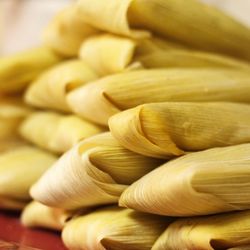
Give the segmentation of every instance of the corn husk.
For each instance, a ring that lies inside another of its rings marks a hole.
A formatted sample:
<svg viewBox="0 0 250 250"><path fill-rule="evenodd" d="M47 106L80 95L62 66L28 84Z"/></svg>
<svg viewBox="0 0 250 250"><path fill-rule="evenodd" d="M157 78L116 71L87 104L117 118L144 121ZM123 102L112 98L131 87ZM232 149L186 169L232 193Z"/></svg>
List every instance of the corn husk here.
<svg viewBox="0 0 250 250"><path fill-rule="evenodd" d="M78 14L77 10L74 5L71 5L66 8L58 13L51 21L45 30L43 38L45 44L46 44L57 52L61 53L63 55L71 57L72 56L76 56L83 40L89 37L98 33L99 31L93 27L84 22L84 19Z"/></svg>
<svg viewBox="0 0 250 250"><path fill-rule="evenodd" d="M86 22L98 28L113 33L133 37L144 37L146 29L166 37L170 37L200 49L214 51L248 59L250 59L250 50L249 46L250 40L250 30L242 24L233 19L222 12L210 6L205 5L195 0L155 0L151 1L147 0L125 0L121 1L111 0L105 2L97 0L78 0L78 5L79 13L84 17ZM138 28L144 29L144 33L140 30Z"/></svg>
<svg viewBox="0 0 250 250"><path fill-rule="evenodd" d="M146 212L170 216L187 216L206 215L221 212L250 209L250 202L249 159L250 144L241 144L241 145L217 148L190 154L169 162L154 170L127 188L122 195L119 201L120 205Z"/></svg>
<svg viewBox="0 0 250 250"><path fill-rule="evenodd" d="M250 75L247 71L235 70L197 69L157 69L153 70L142 70L134 71L108 76L79 88L69 93L67 97L68 103L73 111L79 115L97 123L106 125L111 116L123 110L134 107L141 104L154 102L179 101L185 102L208 101L223 101L246 102L250 102L250 87L249 83L250 79Z"/></svg>
<svg viewBox="0 0 250 250"><path fill-rule="evenodd" d="M244 246L234 247L226 250L250 250L250 245L246 245L248 246Z"/></svg>
<svg viewBox="0 0 250 250"><path fill-rule="evenodd" d="M27 90L25 96L25 101L29 104L36 107L49 109L53 109L66 112L71 111L66 101L66 94L70 91L80 86L84 85L87 81L92 81L98 78L97 74L90 68L87 64L80 60L75 59L65 62L61 63L43 73L39 78L35 80Z"/></svg>
<svg viewBox="0 0 250 250"><path fill-rule="evenodd" d="M46 69L61 61L63 58L60 57L47 47L39 47L22 52L6 57L0 58L0 93L14 93L19 92L27 87L27 85Z"/></svg>
<svg viewBox="0 0 250 250"><path fill-rule="evenodd" d="M112 137L110 133L104 133L82 141L65 154L55 163L53 167L48 170L31 189L31 194L34 199L49 206L72 210L84 207L89 207L104 204L116 203L120 195L127 186L161 164L163 162L156 159L142 156L125 149Z"/></svg>
<svg viewBox="0 0 250 250"><path fill-rule="evenodd" d="M124 209L116 207L108 207L104 208L101 208L87 215L78 217L68 222L63 230L62 237L64 244L70 249L76 249L81 250L88 249L97 250L102 249L119 250L123 249L130 250L150 250L154 242L171 221L171 219L158 216L135 212L129 209Z"/></svg>
<svg viewBox="0 0 250 250"><path fill-rule="evenodd" d="M56 157L49 153L40 150L30 146L24 146L17 148L1 153L0 158L0 208L21 209L30 199L29 190L30 186L37 181L40 176L49 168L56 159Z"/></svg>
<svg viewBox="0 0 250 250"><path fill-rule="evenodd" d="M104 131L104 128L87 121L78 117L74 115L63 115L58 113L50 112L35 112L25 119L21 125L19 130L22 137L36 145L40 147L56 153L61 153L65 152L71 148L81 140Z"/></svg>
<svg viewBox="0 0 250 250"><path fill-rule="evenodd" d="M233 247L238 247L232 249L250 249L243 246L250 243L249 233L250 231L250 210L225 214L203 217L179 219L172 223L159 238L154 245L152 249L155 250L170 250L183 249L187 250L200 249L204 250L227 249Z"/></svg>
<svg viewBox="0 0 250 250"><path fill-rule="evenodd" d="M124 111L110 118L109 125L112 134L124 147L137 153L153 157L162 158L167 158L182 155L189 151L198 151L216 147L220 147L250 142L250 105L225 102L206 102L202 103L182 102L166 102L162 103L154 103L141 105L135 108Z"/></svg>
<svg viewBox="0 0 250 250"><path fill-rule="evenodd" d="M47 228L56 230L61 231L66 221L70 218L71 214L70 212L67 212L61 209L49 207L35 201L31 201L25 208L22 213L21 217L21 221L24 226L29 227L36 227Z"/></svg>

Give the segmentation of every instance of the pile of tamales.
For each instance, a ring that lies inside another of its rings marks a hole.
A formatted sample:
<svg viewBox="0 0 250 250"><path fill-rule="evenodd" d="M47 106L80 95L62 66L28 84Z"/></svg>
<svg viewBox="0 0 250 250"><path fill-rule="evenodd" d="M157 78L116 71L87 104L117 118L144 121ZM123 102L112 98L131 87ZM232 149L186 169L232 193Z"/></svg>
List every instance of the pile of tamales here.
<svg viewBox="0 0 250 250"><path fill-rule="evenodd" d="M21 222L28 227L42 227L62 231L62 240L69 250L189 250L250 249L250 29L215 8L202 4L197 0L78 0L56 15L43 33L43 45L0 60L0 208L21 211Z"/></svg>

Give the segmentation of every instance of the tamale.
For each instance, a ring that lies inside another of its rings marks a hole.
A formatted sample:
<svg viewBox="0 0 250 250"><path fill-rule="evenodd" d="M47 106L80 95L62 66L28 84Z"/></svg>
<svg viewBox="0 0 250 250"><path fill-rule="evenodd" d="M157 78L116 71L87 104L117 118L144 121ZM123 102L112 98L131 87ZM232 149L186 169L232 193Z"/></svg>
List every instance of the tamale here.
<svg viewBox="0 0 250 250"><path fill-rule="evenodd" d="M152 250L170 250L183 249L188 250L199 249L206 250L229 249L246 250L250 248L243 246L250 243L249 235L250 231L250 210L235 212L211 216L192 218L179 219L172 223L159 238L153 246ZM231 247L237 247L232 249Z"/></svg>
<svg viewBox="0 0 250 250"><path fill-rule="evenodd" d="M44 32L43 40L45 44L46 44L57 52L65 56L70 56L68 57L76 56L81 45L82 41L88 37L98 33L99 31L93 27L84 22L84 18L82 19L74 5L71 5L61 11L54 17L46 28Z"/></svg>
<svg viewBox="0 0 250 250"><path fill-rule="evenodd" d="M36 227L47 228L56 230L60 231L62 230L64 225L68 218L70 218L71 214L70 212L67 212L61 209L49 207L35 201L32 201L25 207L23 211L21 216L21 220L22 224L28 227Z"/></svg>
<svg viewBox="0 0 250 250"><path fill-rule="evenodd" d="M0 154L0 207L3 208L20 209L26 203L30 200L29 189L32 184L36 182L41 175L55 162L56 158L55 156L51 154L35 148L30 146L20 146L20 147L7 151Z"/></svg>
<svg viewBox="0 0 250 250"><path fill-rule="evenodd" d="M139 155L123 148L108 132L94 136L82 141L67 152L32 186L30 193L34 199L46 205L70 210L84 207L88 207L105 204L117 203L119 196L127 186L156 167L162 164L162 160L160 160Z"/></svg>
<svg viewBox="0 0 250 250"><path fill-rule="evenodd" d="M12 55L0 58L0 93L14 93L19 92L22 90L33 80L46 69L60 62L63 58L56 54L50 49L46 47L39 47L22 52Z"/></svg>
<svg viewBox="0 0 250 250"><path fill-rule="evenodd" d="M70 91L88 82L88 81L92 81L98 78L97 74L90 68L87 64L80 60L76 59L61 63L53 67L46 71L33 82L27 90L25 96L25 101L29 104L36 107L49 109L53 109L66 112L70 111L69 107L66 101L66 94Z"/></svg>
<svg viewBox="0 0 250 250"><path fill-rule="evenodd" d="M81 140L96 134L103 132L106 129L78 117L74 115L65 115L57 113L51 112L41 111L39 112L34 112L23 121L19 129L21 136L25 139L40 147L56 153L62 153L68 150Z"/></svg>
<svg viewBox="0 0 250 250"><path fill-rule="evenodd" d="M223 212L250 209L250 181L249 156L250 144L241 144L241 145L210 149L205 151L191 153L168 162L149 173L133 184L124 191L119 201L120 205L135 209L140 211L169 216L190 216L205 215Z"/></svg>
<svg viewBox="0 0 250 250"><path fill-rule="evenodd" d="M129 38L108 34L102 34L93 36L85 40L81 46L79 54L81 58L97 71L99 75L106 75L123 71L132 64L140 62L143 67L150 68L179 67L211 67L238 68L250 70L250 64L228 57L212 53L196 51L181 47L181 45L155 37L137 40Z"/></svg>
<svg viewBox="0 0 250 250"><path fill-rule="evenodd" d="M220 53L228 54L250 60L250 30L242 24L213 7L203 4L196 0L125 0L121 1L113 0L106 1L92 0L78 0L78 5L79 13L84 17L86 22L91 25L100 29L113 33L133 37L145 37L146 34L145 29L163 36L169 37L203 50L214 51Z"/></svg>
<svg viewBox="0 0 250 250"><path fill-rule="evenodd" d="M63 230L62 237L64 244L70 249L76 249L81 250L88 249L97 250L101 249L118 250L150 250L155 241L167 226L171 223L172 219L165 217L136 212L129 209L125 209L116 207L107 207L105 208L101 208L89 214L75 218L68 222Z"/></svg>
<svg viewBox="0 0 250 250"><path fill-rule="evenodd" d="M106 125L111 116L123 110L137 106L141 104L154 102L179 101L184 102L219 101L250 102L250 76L249 72L240 70L212 69L153 69L151 70L139 70L112 75L103 78L76 89L69 93L67 97L68 104L75 113L92 121L97 123Z"/></svg>
<svg viewBox="0 0 250 250"><path fill-rule="evenodd" d="M153 157L162 158L167 158L182 155L186 152L198 151L216 147L220 147L233 145L250 142L250 104L244 104L225 102L205 102L201 103L185 102L165 102L161 103L153 103L141 105L135 108L124 111L110 118L109 125L112 134L124 147L137 153Z"/></svg>

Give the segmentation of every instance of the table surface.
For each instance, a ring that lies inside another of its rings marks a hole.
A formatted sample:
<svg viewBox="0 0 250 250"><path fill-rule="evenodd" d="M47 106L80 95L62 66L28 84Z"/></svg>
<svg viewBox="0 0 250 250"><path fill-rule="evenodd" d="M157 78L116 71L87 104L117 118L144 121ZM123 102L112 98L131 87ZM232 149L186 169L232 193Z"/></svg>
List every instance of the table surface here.
<svg viewBox="0 0 250 250"><path fill-rule="evenodd" d="M32 229L24 227L20 222L19 218L19 214L15 213L0 211L0 250L16 250L14 249L23 250L66 250L62 242L60 237L60 233L48 230L38 229Z"/></svg>

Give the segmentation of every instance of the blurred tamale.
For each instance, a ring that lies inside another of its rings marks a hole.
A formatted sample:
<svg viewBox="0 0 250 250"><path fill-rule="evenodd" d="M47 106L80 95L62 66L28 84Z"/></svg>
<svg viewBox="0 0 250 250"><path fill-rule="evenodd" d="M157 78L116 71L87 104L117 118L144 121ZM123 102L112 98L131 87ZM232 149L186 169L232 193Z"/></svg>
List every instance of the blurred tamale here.
<svg viewBox="0 0 250 250"><path fill-rule="evenodd" d="M250 170L249 166L250 162L249 154L250 148L250 144L241 144L241 145L210 149L208 150L195 153L191 153L163 165L146 175L126 189L119 200L120 205L146 212L170 216L189 216L204 215L229 211L250 209Z"/></svg>
<svg viewBox="0 0 250 250"><path fill-rule="evenodd" d="M250 248L243 245L250 244L250 239L249 235L250 231L250 210L245 211L235 212L211 216L203 217L179 219L172 223L159 238L154 245L152 249L155 250L174 250L179 249L192 250L196 249L209 250L225 249L246 250ZM237 247L232 249L231 247Z"/></svg>
<svg viewBox="0 0 250 250"><path fill-rule="evenodd" d="M75 209L83 207L88 207L103 204L117 203L119 197L126 187L156 167L162 164L162 161L137 154L125 149L112 137L110 133L104 133L92 137L82 141L65 154L45 173L31 189L31 194L34 199L49 206L67 209Z"/></svg>
<svg viewBox="0 0 250 250"><path fill-rule="evenodd" d="M53 49L63 55L71 57L72 56L76 56L81 45L82 41L88 37L98 33L99 31L91 26L85 23L81 16L79 16L78 11L73 4L69 6L57 14L51 21L45 30L43 39L45 44L46 44Z"/></svg>
<svg viewBox="0 0 250 250"><path fill-rule="evenodd" d="M187 151L198 151L216 147L220 147L233 145L250 142L250 104L244 104L225 102L205 102L201 103L195 102L164 102L162 103L153 103L141 105L135 108L124 111L111 117L109 121L109 126L112 134L124 147L137 153L153 157L162 158L166 158L183 155Z"/></svg>
<svg viewBox="0 0 250 250"><path fill-rule="evenodd" d="M78 117L74 115L65 115L58 113L41 111L33 113L24 120L21 125L19 129L20 133L22 137L38 146L53 152L58 153L62 153L68 150L81 140L104 131L104 128L87 121Z"/></svg>
<svg viewBox="0 0 250 250"><path fill-rule="evenodd" d="M53 109L63 111L70 111L69 107L66 101L66 93L90 81L92 81L98 78L97 74L90 68L87 64L80 60L74 59L57 65L50 69L46 71L33 82L27 90L25 96L25 101L29 104L36 107L43 108Z"/></svg>
<svg viewBox="0 0 250 250"><path fill-rule="evenodd" d="M97 250L101 249L120 250L150 250L156 240L164 230L171 223L173 219L133 211L133 210L114 207L107 207L105 208L101 208L89 214L75 218L67 223L63 230L62 236L64 244L70 249L76 249L81 250L88 249Z"/></svg>
<svg viewBox="0 0 250 250"><path fill-rule="evenodd" d="M80 13L87 23L102 30L108 31L112 33L133 37L144 37L148 34L144 30L148 29L153 32L163 36L172 38L197 48L231 55L250 60L250 30L242 24L233 19L222 12L213 7L203 4L196 0L125 0L121 1L113 0L106 1L94 0L78 0L77 7Z"/></svg>
<svg viewBox="0 0 250 250"><path fill-rule="evenodd" d="M56 54L50 49L46 47L40 47L21 52L17 54L11 55L6 57L0 58L0 93L14 93L19 92L22 90L33 80L46 69L59 62L63 59Z"/></svg>
<svg viewBox="0 0 250 250"><path fill-rule="evenodd" d="M30 146L24 146L26 145L4 152L0 154L0 208L19 209L23 207L30 199L29 190L31 185L35 183L42 174L56 161L56 157L49 153L35 148Z"/></svg>
<svg viewBox="0 0 250 250"><path fill-rule="evenodd" d="M47 228L57 230L62 230L64 225L67 220L67 219L71 217L71 213L65 211L61 209L49 207L35 201L32 201L25 207L23 211L21 216L21 220L22 224L28 227L36 227Z"/></svg>
<svg viewBox="0 0 250 250"><path fill-rule="evenodd" d="M246 69L250 70L250 64L233 59L225 56L217 55L212 53L192 51L176 43L175 43L155 37L137 40L131 38L121 37L109 34L102 34L100 35L92 36L84 41L80 50L80 57L97 71L99 75L106 75L123 71L128 67L134 63L140 63L143 67L150 68L179 67L225 67Z"/></svg>
<svg viewBox="0 0 250 250"><path fill-rule="evenodd" d="M76 89L69 93L67 97L68 103L73 111L79 115L97 123L106 125L111 116L123 110L137 106L141 104L155 102L178 101L182 102L218 101L250 102L250 75L248 71L219 69L153 69L151 70L141 70L126 72L105 77L101 79Z"/></svg>

